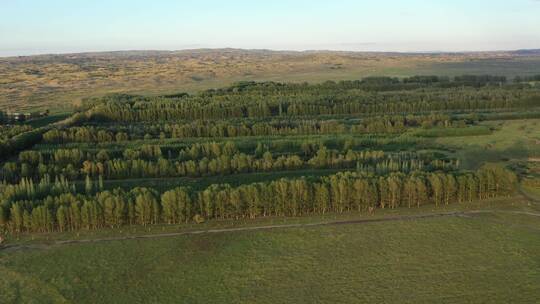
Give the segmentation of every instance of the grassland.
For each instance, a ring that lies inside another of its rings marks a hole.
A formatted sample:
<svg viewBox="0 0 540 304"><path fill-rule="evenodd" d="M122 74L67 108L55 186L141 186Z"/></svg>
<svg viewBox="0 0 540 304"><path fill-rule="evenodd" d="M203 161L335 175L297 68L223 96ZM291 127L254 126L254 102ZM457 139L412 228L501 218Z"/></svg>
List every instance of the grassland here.
<svg viewBox="0 0 540 304"><path fill-rule="evenodd" d="M540 202L540 187L526 186L522 186L522 188L521 188L524 193L528 197L532 200L537 201L535 202Z"/></svg>
<svg viewBox="0 0 540 304"><path fill-rule="evenodd" d="M540 121L537 119L527 120L491 121L483 123L483 126L493 129L493 133L474 136L454 136L440 137L435 140L435 143L445 146L456 151L453 155L461 160L463 165L467 168L476 168L486 162L497 162L526 161L530 157L535 157L540 155L540 144L538 144L540 137Z"/></svg>
<svg viewBox="0 0 540 304"><path fill-rule="evenodd" d="M421 74L426 75L496 74L508 76L540 74L540 56L511 52L440 54L355 53L345 52L282 52L221 49L169 52L128 52L96 53L0 58L0 107L13 111L18 110L49 108L55 110L69 110L83 98L118 92L159 95L184 91L191 92L226 86L234 82L246 80L292 82L322 82L328 80L350 80L379 75L402 77Z"/></svg>
<svg viewBox="0 0 540 304"><path fill-rule="evenodd" d="M48 248L0 252L0 268L3 274L0 284L3 302L66 303L146 303L150 302L169 303L347 303L355 302L402 303L462 303L467 302L512 303L533 303L539 294L540 221L532 216L500 212L463 217L451 217L374 223L205 234L174 237L53 246ZM507 211L526 210L538 211L537 207L519 198L484 203L484 209ZM381 211L382 218L396 214L415 214L434 210L415 210ZM321 217L278 220L284 223L293 221L306 223L320 221ZM223 222L199 226L204 228L226 227L231 223ZM342 215L329 217L340 219L358 218L360 215ZM251 225L269 224L265 220ZM466 205L451 210L468 209ZM116 235L110 231L106 235Z"/></svg>

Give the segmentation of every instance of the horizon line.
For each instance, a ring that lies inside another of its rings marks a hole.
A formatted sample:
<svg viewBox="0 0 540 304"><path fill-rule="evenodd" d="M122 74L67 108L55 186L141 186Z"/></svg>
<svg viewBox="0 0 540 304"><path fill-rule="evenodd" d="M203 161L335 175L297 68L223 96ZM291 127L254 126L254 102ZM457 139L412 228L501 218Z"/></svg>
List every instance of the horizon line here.
<svg viewBox="0 0 540 304"><path fill-rule="evenodd" d="M317 49L304 49L298 50L292 49L270 48L252 48L230 47L209 47L191 48L168 49L126 49L104 50L95 50L55 52L49 52L45 51L42 53L14 55L2 55L2 50L0 50L0 58L16 58L27 57L50 56L89 54L133 52L160 52L167 53L197 51L214 51L225 50L248 51L254 51L302 53L318 52L339 53L353 53L376 54L401 54L405 55L410 54L416 55L455 54L470 54L493 53L515 52L526 51L538 51L540 54L540 47L536 48L503 49L485 50L461 50L457 51L437 50L397 51L383 50L349 50L325 48Z"/></svg>

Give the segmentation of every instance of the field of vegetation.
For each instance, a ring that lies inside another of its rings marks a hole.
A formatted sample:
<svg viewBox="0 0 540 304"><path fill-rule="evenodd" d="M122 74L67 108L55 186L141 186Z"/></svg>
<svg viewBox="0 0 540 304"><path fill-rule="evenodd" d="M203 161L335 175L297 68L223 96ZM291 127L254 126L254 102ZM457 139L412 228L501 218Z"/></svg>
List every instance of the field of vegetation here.
<svg viewBox="0 0 540 304"><path fill-rule="evenodd" d="M57 118L12 125L0 111L0 233L6 240L0 252L0 285L8 302L132 302L245 303L325 302L332 303L368 302L449 303L476 302L531 302L540 297L540 237L540 209L538 199L540 192L540 76L455 76L369 77L358 80L315 83L239 82L227 87L192 93L177 92L158 96L115 94L85 99L71 116L58 114Z"/></svg>

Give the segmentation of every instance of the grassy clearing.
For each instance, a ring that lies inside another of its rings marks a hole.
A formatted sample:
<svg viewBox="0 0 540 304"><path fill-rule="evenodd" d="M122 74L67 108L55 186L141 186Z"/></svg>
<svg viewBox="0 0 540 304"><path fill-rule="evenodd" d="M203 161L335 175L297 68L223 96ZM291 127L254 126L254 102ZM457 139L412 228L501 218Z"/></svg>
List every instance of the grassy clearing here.
<svg viewBox="0 0 540 304"><path fill-rule="evenodd" d="M331 226L188 236L160 239L131 240L91 244L75 244L41 250L32 250L0 253L0 268L4 276L0 283L4 300L25 302L126 303L314 303L384 302L389 303L427 303L500 302L531 303L540 296L540 239L538 235L540 220L522 215L496 214L484 214L472 217L459 217L336 226ZM492 203L495 208L501 203Z"/></svg>
<svg viewBox="0 0 540 304"><path fill-rule="evenodd" d="M472 127L452 128L442 128L422 129L416 130L411 133L415 136L436 138L434 137L454 137L471 136L475 136L488 135L492 133L489 127L483 126L470 126Z"/></svg>
<svg viewBox="0 0 540 304"><path fill-rule="evenodd" d="M459 158L465 168L473 169L477 168L486 162L506 162L510 160L519 160L523 161L532 156L536 155L540 155L540 146L537 141L540 140L540 119L531 119L529 120L493 121L485 122L481 125L494 129L492 133L487 135L467 136L441 137L434 140L436 144L451 148L456 151L453 156Z"/></svg>
<svg viewBox="0 0 540 304"><path fill-rule="evenodd" d="M526 186L522 186L522 191L523 191L530 197L536 200L536 201L540 201L540 188L538 187Z"/></svg>

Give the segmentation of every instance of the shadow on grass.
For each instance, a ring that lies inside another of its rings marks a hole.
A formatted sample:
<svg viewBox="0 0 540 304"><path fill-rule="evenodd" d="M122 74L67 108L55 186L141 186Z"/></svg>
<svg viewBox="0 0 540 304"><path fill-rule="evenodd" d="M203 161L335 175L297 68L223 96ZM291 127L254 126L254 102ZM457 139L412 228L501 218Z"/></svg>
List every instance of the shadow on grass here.
<svg viewBox="0 0 540 304"><path fill-rule="evenodd" d="M489 145L483 148L473 148L464 150L461 159L463 168L468 169L477 169L487 162L506 162L512 160L526 160L530 154L526 144L522 139L513 146L503 149L494 149Z"/></svg>

